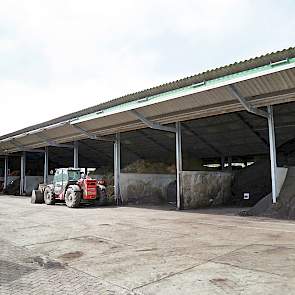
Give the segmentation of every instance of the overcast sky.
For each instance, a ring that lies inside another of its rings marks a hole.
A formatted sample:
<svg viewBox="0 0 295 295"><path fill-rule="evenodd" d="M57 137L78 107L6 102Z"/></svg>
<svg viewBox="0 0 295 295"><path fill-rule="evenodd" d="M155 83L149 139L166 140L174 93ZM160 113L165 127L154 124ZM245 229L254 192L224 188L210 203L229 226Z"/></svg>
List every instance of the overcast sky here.
<svg viewBox="0 0 295 295"><path fill-rule="evenodd" d="M181 0L177 1L145 0L104 1L92 0L1 0L0 7L0 94L1 100L0 135L112 99L119 96L201 72L202 71L295 45L295 0L211 0L203 1Z"/></svg>

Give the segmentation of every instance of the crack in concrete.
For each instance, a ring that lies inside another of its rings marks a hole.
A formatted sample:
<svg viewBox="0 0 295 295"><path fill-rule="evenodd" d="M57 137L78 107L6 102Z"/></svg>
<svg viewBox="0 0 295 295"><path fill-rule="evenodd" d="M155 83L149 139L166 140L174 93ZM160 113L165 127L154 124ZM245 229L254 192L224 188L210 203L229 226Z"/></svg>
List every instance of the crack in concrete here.
<svg viewBox="0 0 295 295"><path fill-rule="evenodd" d="M265 271L253 268L254 269L238 266L230 263L224 262L220 262L210 261L215 264L227 265L235 268L239 268L239 269L251 271L256 272L265 273L271 275L277 276L280 277L285 277L279 274Z"/></svg>
<svg viewBox="0 0 295 295"><path fill-rule="evenodd" d="M169 233L177 235L177 237L175 238L189 236L190 234L183 233L181 234L173 231L165 230L157 228L150 227L152 228L144 227L134 226L129 224L128 226L131 228L136 229L142 229L152 231L158 232Z"/></svg>
<svg viewBox="0 0 295 295"><path fill-rule="evenodd" d="M156 283L169 278L185 272L193 269L202 265L204 265L208 263L209 262L213 262L214 259L220 258L224 256L232 253L236 251L240 250L249 246L250 245L245 245L245 246L232 250L226 253L221 255L217 255L216 257L206 260L205 261L200 263L184 269L179 271L163 277L159 279L152 282L147 283L136 287L131 290L133 291L149 285Z"/></svg>
<svg viewBox="0 0 295 295"><path fill-rule="evenodd" d="M80 238L90 237L92 236L80 236L76 237L72 237L70 238L60 239L54 240L41 242L37 243L27 244L21 246L23 247L28 247L36 245L49 244L49 243L60 242L70 240L76 240Z"/></svg>

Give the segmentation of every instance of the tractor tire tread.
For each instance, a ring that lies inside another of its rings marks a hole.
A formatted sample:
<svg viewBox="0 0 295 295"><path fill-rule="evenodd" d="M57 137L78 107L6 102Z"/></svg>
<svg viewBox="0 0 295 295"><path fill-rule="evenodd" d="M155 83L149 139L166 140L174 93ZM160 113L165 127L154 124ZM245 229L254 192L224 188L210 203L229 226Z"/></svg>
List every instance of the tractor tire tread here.
<svg viewBox="0 0 295 295"><path fill-rule="evenodd" d="M71 188L68 188L65 194L65 200L67 207L71 208L75 208L79 207L81 200L81 192L76 190L75 189L70 187ZM71 196L71 199L68 198Z"/></svg>
<svg viewBox="0 0 295 295"><path fill-rule="evenodd" d="M44 191L44 200L45 204L49 205L53 205L55 204L55 200L53 195L52 198L49 199L47 196L49 193L52 193L50 188L48 187L46 187Z"/></svg>

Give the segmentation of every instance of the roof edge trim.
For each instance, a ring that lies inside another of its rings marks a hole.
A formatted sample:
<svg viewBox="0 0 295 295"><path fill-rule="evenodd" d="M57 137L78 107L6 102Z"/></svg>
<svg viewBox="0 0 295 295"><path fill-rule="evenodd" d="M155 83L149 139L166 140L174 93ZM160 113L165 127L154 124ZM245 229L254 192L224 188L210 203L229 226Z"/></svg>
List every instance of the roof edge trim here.
<svg viewBox="0 0 295 295"><path fill-rule="evenodd" d="M154 104L163 102L184 96L193 94L217 88L239 82L247 80L277 72L295 67L295 58L288 58L275 63L271 63L267 65L262 66L220 77L211 80L205 81L199 83L154 95L143 98L108 108L104 109L103 112L96 112L81 116L70 120L70 124L76 124L95 119L131 110L137 109Z"/></svg>

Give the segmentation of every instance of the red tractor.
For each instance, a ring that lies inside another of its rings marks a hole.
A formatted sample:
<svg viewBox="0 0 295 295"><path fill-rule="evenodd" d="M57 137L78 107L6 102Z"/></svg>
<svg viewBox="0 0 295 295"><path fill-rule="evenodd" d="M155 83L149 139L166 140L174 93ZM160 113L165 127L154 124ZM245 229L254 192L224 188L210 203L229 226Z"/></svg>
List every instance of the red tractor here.
<svg viewBox="0 0 295 295"><path fill-rule="evenodd" d="M31 201L33 203L39 203L44 202L48 205L53 205L57 202L65 202L68 207L73 208L78 207L82 203L95 203L99 201L101 203L106 200L106 190L104 186L95 179L81 178L81 174L80 169L76 168L60 168L56 170L53 180L53 184L47 185L42 187L37 191L33 191Z"/></svg>

